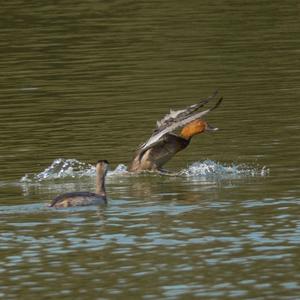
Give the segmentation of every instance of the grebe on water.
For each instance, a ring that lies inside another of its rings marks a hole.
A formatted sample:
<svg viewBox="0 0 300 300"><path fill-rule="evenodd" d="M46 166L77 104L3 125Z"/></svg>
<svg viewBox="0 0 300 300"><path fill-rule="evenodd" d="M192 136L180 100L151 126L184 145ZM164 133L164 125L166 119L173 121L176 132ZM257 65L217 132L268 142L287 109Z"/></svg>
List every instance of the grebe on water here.
<svg viewBox="0 0 300 300"><path fill-rule="evenodd" d="M77 206L83 206L94 205L105 204L107 203L105 187L105 179L108 169L109 164L107 160L99 160L96 165L96 193L88 192L71 192L63 194L58 196L51 202L50 207L63 208Z"/></svg>
<svg viewBox="0 0 300 300"><path fill-rule="evenodd" d="M128 170L134 172L147 170L150 171L161 171L161 167L166 163L178 152L186 148L189 144L193 136L208 131L215 131L219 129L211 126L205 121L200 118L219 106L223 99L222 97L218 99L217 103L211 108L201 112L197 112L197 110L206 104L217 95L216 91L212 96L195 104L190 106L185 109L176 111L170 111L170 114L166 115L162 120L157 122L157 127L150 138L138 148ZM181 131L180 135L175 134L172 132L181 127L184 127Z"/></svg>

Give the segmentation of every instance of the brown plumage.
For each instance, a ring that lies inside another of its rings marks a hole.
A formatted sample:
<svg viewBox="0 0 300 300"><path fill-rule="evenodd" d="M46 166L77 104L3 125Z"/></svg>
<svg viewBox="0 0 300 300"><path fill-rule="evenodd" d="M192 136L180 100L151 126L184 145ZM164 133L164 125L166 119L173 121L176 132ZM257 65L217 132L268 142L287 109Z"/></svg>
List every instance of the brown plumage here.
<svg viewBox="0 0 300 300"><path fill-rule="evenodd" d="M175 154L184 149L189 145L191 138L195 135L200 134L206 131L216 131L218 129L211 126L205 121L200 118L217 107L221 103L222 99L221 97L216 104L211 108L202 112L197 112L198 109L208 103L209 100L213 99L216 95L216 92L213 96L198 103L190 106L183 110L177 111L171 111L169 115L165 116L161 121L157 122L157 128L149 139L136 152L128 170L133 172L146 170L151 171L156 171L161 169L163 165L169 161ZM183 127L179 135L172 133L176 128Z"/></svg>
<svg viewBox="0 0 300 300"><path fill-rule="evenodd" d="M145 151L144 153L137 152L129 167L129 171L133 172L146 170L153 171L157 171L166 163L178 152L185 148L189 145L190 141L184 138L174 134L166 134L163 138L162 142Z"/></svg>
<svg viewBox="0 0 300 300"><path fill-rule="evenodd" d="M51 202L50 207L63 208L77 206L99 205L107 203L105 187L105 179L108 169L109 163L105 160L99 160L96 165L96 193L88 192L72 192L63 194L58 196Z"/></svg>

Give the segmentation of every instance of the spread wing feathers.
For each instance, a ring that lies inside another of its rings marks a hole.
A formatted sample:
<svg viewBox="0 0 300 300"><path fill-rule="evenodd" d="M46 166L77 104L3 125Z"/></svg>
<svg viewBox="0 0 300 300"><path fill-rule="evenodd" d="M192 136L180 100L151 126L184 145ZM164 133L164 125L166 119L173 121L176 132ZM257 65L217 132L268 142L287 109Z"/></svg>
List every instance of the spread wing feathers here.
<svg viewBox="0 0 300 300"><path fill-rule="evenodd" d="M166 115L161 121L157 122L157 127L154 131L150 138L143 144L138 149L143 153L150 148L158 144L162 141L162 137L168 133L172 132L181 127L193 121L202 117L219 106L223 99L222 96L214 106L204 111L198 112L197 110L202 107L206 104L217 95L217 90L213 95L206 99L201 101L198 103L190 106L183 110L171 111L170 114Z"/></svg>
<svg viewBox="0 0 300 300"><path fill-rule="evenodd" d="M211 100L215 98L218 92L219 91L215 91L211 96L206 99L202 100L198 103L189 106L182 110L179 110L175 111L171 109L169 114L165 116L159 121L157 121L157 127L154 132L160 131L172 123L180 120L186 117L187 117L197 110L202 107L206 104Z"/></svg>

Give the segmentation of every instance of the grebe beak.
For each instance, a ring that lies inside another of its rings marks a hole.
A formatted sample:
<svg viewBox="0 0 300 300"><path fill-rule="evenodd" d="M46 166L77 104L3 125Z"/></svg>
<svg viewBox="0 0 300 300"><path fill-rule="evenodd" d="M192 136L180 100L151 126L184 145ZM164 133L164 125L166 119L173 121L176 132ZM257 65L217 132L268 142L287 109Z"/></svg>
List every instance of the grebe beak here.
<svg viewBox="0 0 300 300"><path fill-rule="evenodd" d="M214 127L211 125L207 123L207 125L205 131L212 132L220 130L218 129L220 128Z"/></svg>

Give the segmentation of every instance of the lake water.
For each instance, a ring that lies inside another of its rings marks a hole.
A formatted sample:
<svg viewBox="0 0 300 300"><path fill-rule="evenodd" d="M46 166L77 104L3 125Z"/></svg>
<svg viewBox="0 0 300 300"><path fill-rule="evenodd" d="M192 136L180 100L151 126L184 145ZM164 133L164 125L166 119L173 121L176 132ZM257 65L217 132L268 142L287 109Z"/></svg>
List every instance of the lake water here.
<svg viewBox="0 0 300 300"><path fill-rule="evenodd" d="M299 3L295 1L174 1L52 1L44 2L11 0L1 4L0 37L0 70L0 297L4 299L281 299L298 299L300 294L300 197L299 193L300 153L300 50ZM134 150L151 135L155 122L171 109L181 109L211 95L216 88L224 98L222 105L206 118L211 124L220 128L218 132L194 137L190 146L175 157L166 167L178 176L163 176L155 174L132 175L126 171ZM57 194L69 191L95 190L95 171L93 165L98 159L107 159L112 163L107 182L109 206L53 210L46 206Z"/></svg>

